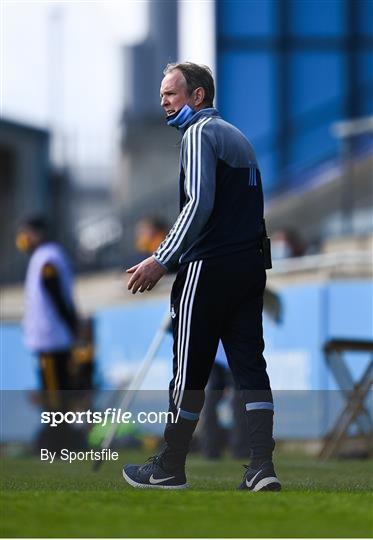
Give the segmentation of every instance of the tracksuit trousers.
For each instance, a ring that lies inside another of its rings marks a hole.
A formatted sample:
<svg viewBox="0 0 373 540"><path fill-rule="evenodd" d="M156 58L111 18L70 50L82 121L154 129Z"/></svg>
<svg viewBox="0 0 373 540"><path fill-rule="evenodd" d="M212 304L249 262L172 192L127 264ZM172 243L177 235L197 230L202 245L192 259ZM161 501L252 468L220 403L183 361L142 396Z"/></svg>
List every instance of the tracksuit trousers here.
<svg viewBox="0 0 373 540"><path fill-rule="evenodd" d="M258 247L248 251L181 264L171 291L171 312L174 343L173 348L173 376L169 388L169 409L178 421L166 425L164 436L166 444L163 456L164 465L171 469L184 466L191 439L204 403L205 389L215 358L220 338L223 344L233 376L236 388L240 393L248 422L249 455L253 466L271 459L274 447L273 434L273 401L263 353L264 347L262 323L263 296L266 280L262 251Z"/></svg>

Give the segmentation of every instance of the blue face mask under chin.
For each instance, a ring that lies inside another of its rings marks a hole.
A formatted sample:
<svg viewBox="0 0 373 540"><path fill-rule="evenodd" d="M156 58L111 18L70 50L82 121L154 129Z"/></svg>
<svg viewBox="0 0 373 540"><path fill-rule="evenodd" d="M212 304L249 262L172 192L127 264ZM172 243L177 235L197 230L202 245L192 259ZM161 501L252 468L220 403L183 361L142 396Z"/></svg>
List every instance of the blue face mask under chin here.
<svg viewBox="0 0 373 540"><path fill-rule="evenodd" d="M193 109L186 104L176 113L166 118L167 125L175 127L179 129L183 124L185 124L194 116L195 112Z"/></svg>

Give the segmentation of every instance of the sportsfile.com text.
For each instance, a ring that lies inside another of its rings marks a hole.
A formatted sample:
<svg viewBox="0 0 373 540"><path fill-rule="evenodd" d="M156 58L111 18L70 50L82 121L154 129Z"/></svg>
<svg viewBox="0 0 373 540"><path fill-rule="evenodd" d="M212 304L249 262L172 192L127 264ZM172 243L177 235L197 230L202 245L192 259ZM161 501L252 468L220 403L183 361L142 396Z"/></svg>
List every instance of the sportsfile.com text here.
<svg viewBox="0 0 373 540"><path fill-rule="evenodd" d="M61 424L65 423L70 424L101 424L103 428L108 424L120 424L137 423L144 424L148 423L153 424L158 424L176 423L178 418L179 412L176 414L170 411L154 411L146 412L142 411L135 414L129 411L124 411L120 408L108 408L103 411L93 411L89 409L85 411L69 411L65 412L57 411L43 411L41 414L41 424L49 424L50 427L56 427Z"/></svg>

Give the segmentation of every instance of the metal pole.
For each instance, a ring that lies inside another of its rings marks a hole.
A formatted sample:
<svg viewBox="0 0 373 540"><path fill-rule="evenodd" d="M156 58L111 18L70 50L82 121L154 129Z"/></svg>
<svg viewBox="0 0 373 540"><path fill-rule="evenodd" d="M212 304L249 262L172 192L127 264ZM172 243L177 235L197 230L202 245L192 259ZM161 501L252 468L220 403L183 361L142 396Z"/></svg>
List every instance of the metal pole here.
<svg viewBox="0 0 373 540"><path fill-rule="evenodd" d="M169 326L170 320L169 310L167 310L157 331L147 351L140 367L138 371L132 380L128 388L124 392L122 399L116 409L128 410L140 388L161 344ZM114 423L101 445L101 449L109 449L114 439L118 429L118 425ZM101 459L93 462L93 470L96 471L100 468L102 461Z"/></svg>

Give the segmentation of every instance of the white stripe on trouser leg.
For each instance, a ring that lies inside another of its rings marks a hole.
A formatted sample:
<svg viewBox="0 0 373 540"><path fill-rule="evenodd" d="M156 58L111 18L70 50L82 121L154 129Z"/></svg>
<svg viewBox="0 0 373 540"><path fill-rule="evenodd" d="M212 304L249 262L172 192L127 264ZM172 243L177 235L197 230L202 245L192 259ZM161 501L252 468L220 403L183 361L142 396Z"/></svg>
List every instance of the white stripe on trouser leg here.
<svg viewBox="0 0 373 540"><path fill-rule="evenodd" d="M196 263L189 263L188 269L186 278L180 302L179 309L178 333L177 354L177 368L175 376L173 395L173 399L175 400L176 390L181 370L180 371L181 354L183 331L183 325L185 305L186 304L191 290L190 283L195 272Z"/></svg>
<svg viewBox="0 0 373 540"><path fill-rule="evenodd" d="M179 398L179 402L177 406L181 406L182 397L184 392L186 375L188 357L189 349L189 344L191 324L191 320L195 293L202 264L202 261L199 261L196 276L193 282L193 289L190 303L188 305L188 317L186 331L185 345L184 352L182 360L182 374L181 393Z"/></svg>
<svg viewBox="0 0 373 540"><path fill-rule="evenodd" d="M182 379L181 386L179 389L179 395L176 399L176 407L180 407L185 387L185 383L187 367L190 334L193 306L195 294L202 265L202 261L199 261L198 264L196 274L193 280L193 288L190 300L188 304L187 319L186 335L185 344L183 355L181 363Z"/></svg>
<svg viewBox="0 0 373 540"><path fill-rule="evenodd" d="M193 285L196 273L198 261L190 263L191 272L188 281L185 286L180 304L180 309L178 337L178 365L177 374L175 378L175 385L173 394L174 402L176 403L180 388L182 369L182 362L184 355L186 329L186 325L188 309L191 294L193 289Z"/></svg>
<svg viewBox="0 0 373 540"><path fill-rule="evenodd" d="M177 348L177 365L174 382L173 397L174 402L175 398L177 384L179 377L180 370L181 352L182 331L183 319L183 315L185 302L185 298L187 297L189 289L190 281L193 275L193 270L194 268L193 263L190 263L188 267L186 279L184 285L179 307L178 335Z"/></svg>

